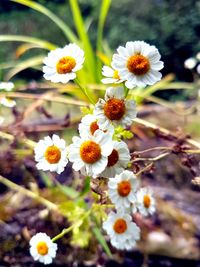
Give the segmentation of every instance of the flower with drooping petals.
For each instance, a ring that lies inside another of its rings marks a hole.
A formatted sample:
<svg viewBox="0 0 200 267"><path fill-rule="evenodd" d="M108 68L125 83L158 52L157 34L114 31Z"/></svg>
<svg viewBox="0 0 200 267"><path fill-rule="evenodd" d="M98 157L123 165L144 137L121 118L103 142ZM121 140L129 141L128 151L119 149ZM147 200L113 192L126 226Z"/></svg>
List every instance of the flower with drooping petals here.
<svg viewBox="0 0 200 267"><path fill-rule="evenodd" d="M76 77L76 72L81 69L84 61L84 54L83 50L79 48L80 47L75 44L69 44L62 48L58 48L50 52L49 52L48 56L44 59L44 62L45 66L43 67L44 77L45 79L55 83L61 82L62 83L67 83L71 80L74 80Z"/></svg>
<svg viewBox="0 0 200 267"><path fill-rule="evenodd" d="M138 189L139 184L138 180L132 172L127 170L124 170L121 174L117 175L113 178L110 178L108 184L108 195L114 205L115 203L115 205L117 209L125 209L130 207L131 203L135 203L136 201L136 192Z"/></svg>
<svg viewBox="0 0 200 267"><path fill-rule="evenodd" d="M55 258L57 249L57 244L53 243L49 236L44 233L37 233L37 234L33 236L30 240L29 245L30 243L30 253L32 257L33 257L35 261L38 261L46 265L52 263L53 258Z"/></svg>
<svg viewBox="0 0 200 267"><path fill-rule="evenodd" d="M113 247L114 247L121 250L130 250L134 248L136 244L136 241L139 240L140 236L140 229L132 220L131 216L128 214L119 212L115 213L114 212L110 212L107 219L103 224L103 228L107 233L110 237L110 241Z"/></svg>
<svg viewBox="0 0 200 267"><path fill-rule="evenodd" d="M102 71L102 75L106 77L101 80L102 83L107 84L118 84L123 82L123 81L120 77L118 71L108 66L103 66Z"/></svg>
<svg viewBox="0 0 200 267"><path fill-rule="evenodd" d="M135 119L136 115L136 109L135 102L132 100L127 100L125 99L124 88L122 87L111 87L106 90L105 99L105 100L101 99L96 103L94 111L94 114L97 119L99 124L101 128L106 130L109 126L109 125L113 123L115 125L120 125L124 127L129 126L132 124L133 119Z"/></svg>
<svg viewBox="0 0 200 267"><path fill-rule="evenodd" d="M125 142L121 141L120 142L114 141L113 144L113 149L111 153L108 157L108 161L106 169L99 175L102 177L110 178L115 177L116 174L120 174L127 166L130 160L130 155L128 147Z"/></svg>
<svg viewBox="0 0 200 267"><path fill-rule="evenodd" d="M76 136L72 138L73 142L69 147L69 160L74 163L72 167L76 171L80 171L84 174L91 176L95 178L106 168L108 161L108 156L112 152L113 148L112 136L100 130L96 130L92 136L90 137L85 136L80 138Z"/></svg>
<svg viewBox="0 0 200 267"><path fill-rule="evenodd" d="M6 107L11 108L15 106L16 106L16 101L11 99L7 97L3 97L1 98L0 99L0 104L1 104Z"/></svg>
<svg viewBox="0 0 200 267"><path fill-rule="evenodd" d="M39 170L43 170L45 171L49 170L53 172L57 172L59 174L64 171L64 169L68 162L67 155L67 150L65 141L59 137L60 136L54 134L52 137L47 136L42 140L40 140L37 144L35 148L35 160L38 162L36 166Z"/></svg>
<svg viewBox="0 0 200 267"><path fill-rule="evenodd" d="M137 208L140 213L144 216L151 215L155 212L156 209L155 204L155 200L150 189L146 188L141 188L137 193L136 198L137 196Z"/></svg>
<svg viewBox="0 0 200 267"><path fill-rule="evenodd" d="M161 79L162 75L159 71L163 68L163 63L160 59L160 54L156 47L150 45L143 41L131 41L126 43L125 47L120 46L117 50L117 54L113 54L112 64L114 68L118 70L120 78L126 81L125 84L127 88L131 89L137 86L140 87L144 87L147 85L152 85Z"/></svg>
<svg viewBox="0 0 200 267"><path fill-rule="evenodd" d="M14 87L14 84L11 82L0 82L0 90L4 90L9 92L10 90L11 92Z"/></svg>

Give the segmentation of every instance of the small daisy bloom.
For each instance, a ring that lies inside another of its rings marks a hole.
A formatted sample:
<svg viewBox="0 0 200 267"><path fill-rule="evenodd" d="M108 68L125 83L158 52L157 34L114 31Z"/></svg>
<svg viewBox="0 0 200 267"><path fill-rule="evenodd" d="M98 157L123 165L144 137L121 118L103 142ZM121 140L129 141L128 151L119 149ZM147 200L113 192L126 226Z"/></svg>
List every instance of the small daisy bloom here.
<svg viewBox="0 0 200 267"><path fill-rule="evenodd" d="M156 209L155 204L155 200L150 189L146 188L141 188L137 193L136 198L137 196L137 206L138 210L143 216L152 215L155 211Z"/></svg>
<svg viewBox="0 0 200 267"><path fill-rule="evenodd" d="M80 136L84 138L85 137L89 136L94 135L95 131L99 129L100 130L102 130L99 125L97 120L95 116L91 114L88 114L82 118L81 123L79 125L79 132ZM110 134L112 137L114 133L114 127L111 125L109 125L105 132Z"/></svg>
<svg viewBox="0 0 200 267"><path fill-rule="evenodd" d="M106 168L108 161L108 157L112 151L113 147L112 137L110 134L102 132L101 130L96 130L91 138L85 137L80 138L75 136L72 140L73 142L69 147L69 160L74 163L72 167L76 171L80 171L84 174L91 176L95 178Z"/></svg>
<svg viewBox="0 0 200 267"><path fill-rule="evenodd" d="M124 88L122 87L111 87L106 90L105 99L105 100L101 99L96 103L94 111L94 114L97 119L99 124L101 128L106 130L109 126L109 125L113 123L116 125L121 125L124 127L129 126L131 125L133 120L136 116L136 109L135 102L132 100L127 100L125 99Z"/></svg>
<svg viewBox="0 0 200 267"><path fill-rule="evenodd" d="M161 58L160 54L155 46L151 46L143 41L126 42L125 47L120 46L117 50L118 53L113 55L112 64L115 69L118 70L121 79L126 80L125 84L127 88L131 89L137 86L141 87L145 87L147 85L152 85L161 79L162 75L159 71L163 68L163 62L159 60Z"/></svg>
<svg viewBox="0 0 200 267"><path fill-rule="evenodd" d="M79 48L76 44L71 44L67 45L63 48L58 48L50 52L49 53L47 57L43 61L45 65L43 68L44 76L45 79L55 83L61 82L62 83L67 83L71 80L75 79L76 77L76 72L81 69L84 61L84 54L83 50Z"/></svg>
<svg viewBox="0 0 200 267"><path fill-rule="evenodd" d="M37 234L33 236L30 240L29 245L30 243L30 253L32 257L33 257L35 261L38 261L45 264L45 265L50 264L52 263L52 259L55 258L57 249L57 244L53 243L49 236L44 233L37 233Z"/></svg>
<svg viewBox="0 0 200 267"><path fill-rule="evenodd" d="M13 100L7 97L3 97L1 98L0 99L0 104L1 104L6 107L11 108L15 106L16 106L16 101Z"/></svg>
<svg viewBox="0 0 200 267"><path fill-rule="evenodd" d="M198 61L194 58L190 58L186 59L184 63L184 67L187 69L192 69L196 66L197 62Z"/></svg>
<svg viewBox="0 0 200 267"><path fill-rule="evenodd" d="M129 208L131 204L136 202L136 190L137 192L139 186L139 182L135 175L130 171L126 170L125 170L120 174L115 176L115 178L110 178L108 184L108 195L114 205L115 203L116 208L119 209Z"/></svg>
<svg viewBox="0 0 200 267"><path fill-rule="evenodd" d="M106 77L106 78L101 79L102 83L107 84L118 84L123 82L123 81L120 77L118 71L108 66L103 66L102 71L102 75Z"/></svg>
<svg viewBox="0 0 200 267"><path fill-rule="evenodd" d="M119 213L110 212L107 219L103 224L103 228L107 233L110 237L110 241L113 247L114 247L121 250L130 250L134 248L136 244L136 241L140 239L140 228L133 222L131 217L129 214L123 213L117 212Z"/></svg>
<svg viewBox="0 0 200 267"><path fill-rule="evenodd" d="M116 174L120 174L127 166L129 162L131 157L130 156L129 150L127 145L125 142L121 141L120 142L114 141L113 144L113 149L111 153L108 157L108 161L106 169L99 175L102 177L108 178L115 177Z"/></svg>
<svg viewBox="0 0 200 267"><path fill-rule="evenodd" d="M13 87L14 89L14 84L11 82L0 82L0 90L11 91L12 91Z"/></svg>
<svg viewBox="0 0 200 267"><path fill-rule="evenodd" d="M52 138L48 136L38 142L35 148L35 160L38 162L36 166L39 170L43 170L45 171L49 170L53 172L57 172L59 174L64 171L64 169L68 162L67 157L67 150L66 145L64 140L59 138L60 137L54 134Z"/></svg>

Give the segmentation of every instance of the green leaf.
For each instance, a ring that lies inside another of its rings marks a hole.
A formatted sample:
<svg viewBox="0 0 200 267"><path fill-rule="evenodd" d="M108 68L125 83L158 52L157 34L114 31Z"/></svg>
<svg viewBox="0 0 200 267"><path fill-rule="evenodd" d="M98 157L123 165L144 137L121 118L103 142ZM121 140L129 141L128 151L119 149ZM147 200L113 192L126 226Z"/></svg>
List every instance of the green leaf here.
<svg viewBox="0 0 200 267"><path fill-rule="evenodd" d="M62 192L68 197L74 199L78 197L79 193L80 192L78 192L74 189L68 186L59 184L57 182L57 185Z"/></svg>
<svg viewBox="0 0 200 267"><path fill-rule="evenodd" d="M98 227L94 227L93 226L92 231L94 234L96 238L103 248L108 256L111 258L112 256L112 254L103 235Z"/></svg>
<svg viewBox="0 0 200 267"><path fill-rule="evenodd" d="M22 42L31 43L37 45L42 48L44 49L51 50L56 48L56 45L52 44L52 43L42 40L38 38L28 37L30 36L14 35L0 35L0 42L11 41Z"/></svg>
<svg viewBox="0 0 200 267"><path fill-rule="evenodd" d="M80 194L80 196L83 196L89 192L90 188L90 178L91 177L87 176L86 175L83 188Z"/></svg>
<svg viewBox="0 0 200 267"><path fill-rule="evenodd" d="M15 67L10 70L6 75L6 80L9 80L18 73L25 69L35 66L41 65L43 61L44 56L36 56L38 57L33 57L29 59L15 63Z"/></svg>
<svg viewBox="0 0 200 267"><path fill-rule="evenodd" d="M70 28L69 28L67 24L65 24L63 20L62 20L58 17L52 12L48 9L42 5L33 1L29 0L12 0L10 1L15 2L29 7L45 15L51 19L63 32L70 42L73 42L78 43L78 39L77 38Z"/></svg>
<svg viewBox="0 0 200 267"><path fill-rule="evenodd" d="M96 47L97 53L98 55L102 53L102 48L103 30L105 22L108 12L111 2L111 0L102 0L101 10L100 12L98 25L97 34L97 40ZM97 68L98 78L100 82L101 74L102 64L100 60L100 58L98 58L97 63Z"/></svg>
<svg viewBox="0 0 200 267"><path fill-rule="evenodd" d="M85 50L85 55L86 59L85 64L89 73L91 73L91 75L87 78L90 78L92 82L95 82L95 78L97 77L96 68L95 55L93 50L83 21L83 17L82 17L78 2L77 0L71 0L69 1L73 16L73 17L77 32L81 41L82 41L84 52Z"/></svg>

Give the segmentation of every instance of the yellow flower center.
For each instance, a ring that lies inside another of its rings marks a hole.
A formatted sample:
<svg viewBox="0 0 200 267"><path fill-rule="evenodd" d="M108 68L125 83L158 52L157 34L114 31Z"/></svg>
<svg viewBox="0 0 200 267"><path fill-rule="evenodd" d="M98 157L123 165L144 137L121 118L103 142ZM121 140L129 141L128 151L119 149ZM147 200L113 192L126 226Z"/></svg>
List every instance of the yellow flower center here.
<svg viewBox="0 0 200 267"><path fill-rule="evenodd" d="M90 126L90 131L92 135L93 135L95 131L99 129L99 127L97 123L97 121L95 121L91 123Z"/></svg>
<svg viewBox="0 0 200 267"><path fill-rule="evenodd" d="M114 70L113 78L119 80L120 78L119 74L117 70Z"/></svg>
<svg viewBox="0 0 200 267"><path fill-rule="evenodd" d="M127 229L127 224L125 220L121 218L120 218L116 220L113 226L114 231L119 234L120 234L124 233Z"/></svg>
<svg viewBox="0 0 200 267"><path fill-rule="evenodd" d="M47 242L42 241L38 243L37 246L37 250L39 254L43 256L47 254L48 252L48 247L46 243Z"/></svg>
<svg viewBox="0 0 200 267"><path fill-rule="evenodd" d="M58 163L61 158L61 153L60 149L56 146L52 145L54 146L49 146L46 150L44 155L46 160L51 164L55 164Z"/></svg>
<svg viewBox="0 0 200 267"><path fill-rule="evenodd" d="M104 108L104 113L107 118L111 120L120 120L124 115L126 111L126 109L124 101L120 99L112 98L105 103Z"/></svg>
<svg viewBox="0 0 200 267"><path fill-rule="evenodd" d="M75 66L76 66L76 62L74 58L70 56L66 56L62 58L61 58L58 62L56 66L57 72L57 73L62 74L70 73Z"/></svg>
<svg viewBox="0 0 200 267"><path fill-rule="evenodd" d="M131 185L129 181L120 181L122 182L118 183L118 188L117 186L118 194L122 197L127 197L129 194L131 190Z"/></svg>
<svg viewBox="0 0 200 267"><path fill-rule="evenodd" d="M80 150L80 156L81 158L85 163L92 164L99 160L101 157L101 149L99 145L93 141L86 141L81 145Z"/></svg>
<svg viewBox="0 0 200 267"><path fill-rule="evenodd" d="M149 196L150 195L144 195L143 202L145 208L149 208L151 204L151 200Z"/></svg>
<svg viewBox="0 0 200 267"><path fill-rule="evenodd" d="M108 156L108 160L107 167L111 167L115 165L118 161L119 159L119 155L117 150L113 149L112 153Z"/></svg>
<svg viewBox="0 0 200 267"><path fill-rule="evenodd" d="M150 64L149 59L142 55L138 54L137 54L130 57L129 58L127 62L127 67L129 71L136 75L142 75L146 74L149 70L150 68Z"/></svg>

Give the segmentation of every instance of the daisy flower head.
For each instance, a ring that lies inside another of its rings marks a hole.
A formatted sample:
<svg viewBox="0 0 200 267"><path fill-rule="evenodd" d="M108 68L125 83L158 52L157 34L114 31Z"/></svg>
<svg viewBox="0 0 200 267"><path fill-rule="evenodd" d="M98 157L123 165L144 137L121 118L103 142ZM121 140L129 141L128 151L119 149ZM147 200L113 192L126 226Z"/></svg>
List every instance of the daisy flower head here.
<svg viewBox="0 0 200 267"><path fill-rule="evenodd" d="M129 214L117 212L118 213L112 212L110 212L107 219L103 224L103 228L107 233L110 237L110 239L112 246L118 249L123 250L130 250L134 248L136 244L136 241L140 239L140 228L133 222L131 217Z"/></svg>
<svg viewBox="0 0 200 267"><path fill-rule="evenodd" d="M117 141L113 141L113 149L111 153L108 157L108 161L106 169L99 175L102 177L108 178L115 177L115 175L121 173L127 166L130 160L130 155L128 147L126 143L122 141L118 142Z"/></svg>
<svg viewBox="0 0 200 267"><path fill-rule="evenodd" d="M75 79L76 77L76 72L81 69L84 61L84 54L83 50L79 48L80 47L75 44L69 44L62 48L58 48L50 52L49 53L47 57L43 61L45 65L43 68L44 76L45 79L55 83L61 82L62 83L67 83L71 80Z"/></svg>
<svg viewBox="0 0 200 267"><path fill-rule="evenodd" d="M155 212L156 209L155 204L155 200L150 189L146 188L141 188L137 193L136 198L137 196L137 208L140 213L144 216L151 215Z"/></svg>
<svg viewBox="0 0 200 267"><path fill-rule="evenodd" d="M137 192L139 186L139 182L138 180L132 172L127 170L125 170L120 174L115 176L115 178L110 178L108 184L108 195L114 205L115 203L116 208L119 209L125 209L130 207L131 203L135 203L136 201L136 190Z"/></svg>
<svg viewBox="0 0 200 267"><path fill-rule="evenodd" d="M87 137L85 136L80 138L75 136L72 140L73 142L69 147L69 160L74 163L72 167L76 171L80 170L82 174L91 176L95 178L106 168L108 161L108 157L113 149L113 144L111 135L100 130L96 130L92 137Z"/></svg>
<svg viewBox="0 0 200 267"><path fill-rule="evenodd" d="M47 136L42 140L40 140L37 144L35 148L35 160L38 162L36 166L39 170L56 172L59 174L63 172L65 167L66 166L68 162L67 157L67 150L65 141L59 137L60 136L54 134L52 137Z"/></svg>
<svg viewBox="0 0 200 267"><path fill-rule="evenodd" d="M55 258L57 249L57 244L53 243L49 236L44 233L37 233L37 234L33 236L30 240L29 245L30 243L30 253L32 257L33 257L35 261L38 261L46 265L52 263L52 259Z"/></svg>
<svg viewBox="0 0 200 267"><path fill-rule="evenodd" d="M161 79L162 76L160 72L159 72L164 66L162 61L160 61L161 56L158 50L155 46L152 46L143 41L131 41L126 43L125 47L120 46L117 50L117 54L113 54L112 64L115 69L118 70L121 79L126 80L125 84L127 88L131 89L135 87L144 87L147 85L152 85Z"/></svg>
<svg viewBox="0 0 200 267"><path fill-rule="evenodd" d="M136 109L135 102L132 100L127 100L125 99L124 88L122 87L111 87L106 90L105 99L106 100L100 99L96 104L94 110L94 114L97 119L99 124L101 128L106 130L109 126L111 124L120 125L124 127L129 126L131 125L133 120L136 116Z"/></svg>
<svg viewBox="0 0 200 267"><path fill-rule="evenodd" d="M101 130L103 131L99 125L97 120L95 116L92 114L88 114L82 118L81 123L79 125L79 132L80 136L84 138L84 137L93 136L96 130ZM114 133L114 127L110 124L106 130L103 132L109 133L112 137Z"/></svg>
<svg viewBox="0 0 200 267"><path fill-rule="evenodd" d="M14 84L11 82L0 82L0 90L4 90L9 92L10 90L11 92L14 87Z"/></svg>
<svg viewBox="0 0 200 267"><path fill-rule="evenodd" d="M101 79L102 83L107 84L118 84L123 82L124 80L121 79L119 75L119 72L108 66L103 66L102 71L102 75L106 77L106 78Z"/></svg>
<svg viewBox="0 0 200 267"><path fill-rule="evenodd" d="M10 108L14 108L12 107L16 106L16 101L11 99L7 97L3 97L1 98L0 99L0 104L4 106Z"/></svg>

